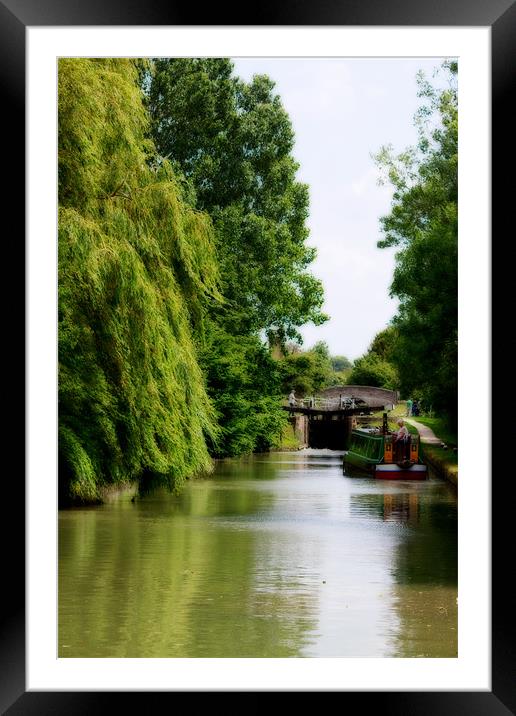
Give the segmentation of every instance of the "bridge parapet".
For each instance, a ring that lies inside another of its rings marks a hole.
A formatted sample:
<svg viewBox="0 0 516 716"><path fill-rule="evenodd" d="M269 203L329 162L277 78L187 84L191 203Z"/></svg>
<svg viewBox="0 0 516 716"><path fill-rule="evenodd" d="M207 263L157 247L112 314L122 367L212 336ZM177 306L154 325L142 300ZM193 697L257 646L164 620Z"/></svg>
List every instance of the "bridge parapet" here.
<svg viewBox="0 0 516 716"><path fill-rule="evenodd" d="M322 411L333 411L337 410L374 407L375 410L386 409L390 410L396 405L398 397L396 391L389 390L372 386L349 386L333 386L327 389L320 394L312 396L306 396L296 400L295 407L311 409Z"/></svg>
<svg viewBox="0 0 516 716"><path fill-rule="evenodd" d="M335 397L328 397L313 396L309 397L305 397L295 402L298 407L311 408L319 410L338 410L344 408L350 408L361 407L354 399L343 396Z"/></svg>
<svg viewBox="0 0 516 716"><path fill-rule="evenodd" d="M355 407L345 406L333 408L323 407L305 407L298 404L294 406L288 405L283 405L282 409L292 414L303 414L310 417L325 416L331 417L332 416L348 417L354 415L367 415L384 410L384 404L379 404L375 405L371 404L361 404Z"/></svg>
<svg viewBox="0 0 516 716"><path fill-rule="evenodd" d="M341 385L337 386L333 386L321 392L320 397L323 399L334 400L338 400L340 396L345 396L349 398L354 397L363 400L368 404L382 404L385 406L395 406L398 399L397 391L373 386L347 385Z"/></svg>

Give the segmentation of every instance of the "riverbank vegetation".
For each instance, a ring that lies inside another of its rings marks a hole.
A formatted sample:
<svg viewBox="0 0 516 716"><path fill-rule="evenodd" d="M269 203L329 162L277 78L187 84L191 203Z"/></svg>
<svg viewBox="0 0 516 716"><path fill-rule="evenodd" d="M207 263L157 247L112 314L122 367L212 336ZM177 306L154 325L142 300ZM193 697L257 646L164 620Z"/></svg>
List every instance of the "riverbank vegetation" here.
<svg viewBox="0 0 516 716"><path fill-rule="evenodd" d="M445 63L450 87L439 91L420 77L420 95L426 102L418 115L419 145L397 156L384 147L375 158L394 189L392 212L381 220L385 238L378 245L399 247L391 294L400 298L400 308L392 324L374 338L366 354L353 363L344 356L332 356L324 341L302 350L298 328L307 323L324 324L323 286L309 271L317 253L308 244L309 187L297 180L293 127L269 76L256 76L248 83L237 77L230 59L189 58L144 60L106 59L60 59L58 131L59 195L59 487L61 503L96 501L104 488L132 482L179 486L189 476L211 470L212 459L266 450L292 441L282 401L292 387L299 395L312 395L332 385L357 384L386 387L419 397L452 425L456 415L457 269L457 120L456 65Z"/></svg>
<svg viewBox="0 0 516 716"><path fill-rule="evenodd" d="M303 350L298 344L292 343L287 344L284 351L277 358L283 394L288 394L293 388L298 396L311 396L331 386L344 384L347 380L351 370L351 362L344 356L331 356L328 345L323 341L319 341L312 348Z"/></svg>
<svg viewBox="0 0 516 716"><path fill-rule="evenodd" d="M450 428L449 422L443 418L434 417L418 416L415 420L428 427L450 448L457 447L458 443L457 431Z"/></svg>
<svg viewBox="0 0 516 716"><path fill-rule="evenodd" d="M308 187L295 179L298 166L292 155L294 136L291 123L270 78L256 75L248 84L235 77L230 59L157 59L143 82L155 145L161 157L170 157L188 184L195 207L211 216L220 272L220 289L225 301L210 306L206 319L207 340L199 355L207 382L207 391L217 414L221 437L213 450L217 456L235 455L269 448L278 440L286 420L280 406L288 369L274 360L268 345L284 345L287 340L298 338L297 328L308 320L318 325L328 318L322 313L323 287L306 269L315 258L315 250L307 246Z"/></svg>
<svg viewBox="0 0 516 716"><path fill-rule="evenodd" d="M203 339L203 319L208 303L221 301L212 225L208 217L194 210L187 201L180 181L167 161L157 162L154 148L148 139L149 125L138 85L138 66L130 60L62 59L59 66L59 475L62 499L97 500L101 485L144 479L147 474L157 474L169 485L178 484L192 473L210 469L207 439L217 442L219 430L214 409L208 398L197 354Z"/></svg>
<svg viewBox="0 0 516 716"><path fill-rule="evenodd" d="M422 444L422 459L439 475L455 485L458 485L458 454L449 449L446 449L438 445Z"/></svg>
<svg viewBox="0 0 516 716"><path fill-rule="evenodd" d="M398 372L394 360L395 345L398 338L397 328L391 326L378 333L373 340L365 354L354 362L346 382L353 385L369 385L394 390L398 388L399 384Z"/></svg>
<svg viewBox="0 0 516 716"><path fill-rule="evenodd" d="M389 183L394 189L391 212L380 220L384 238L377 243L380 248L397 246L396 263L390 294L399 300L399 307L390 327L379 336L389 338L386 353L372 348L374 343L364 357L356 361L351 380L361 377L384 387L396 386L404 398L418 398L424 410L439 415L456 433L457 407L458 263L457 167L458 163L457 62L445 61L440 69L440 81L433 84L422 75L418 77L419 94L422 104L415 118L419 143L396 155L390 146L383 147L375 156L383 181Z"/></svg>
<svg viewBox="0 0 516 716"><path fill-rule="evenodd" d="M322 285L308 271L316 251L307 246L308 187L296 181L297 164L291 155L294 139L291 123L269 77L256 77L248 84L235 77L229 59L176 60L62 59L59 63L59 482L62 502L98 500L101 486L152 479L176 488L187 476L210 469L212 456L234 455L265 449L279 440L287 419L281 408L283 375L267 344L297 337L297 328L308 321L324 322Z"/></svg>
<svg viewBox="0 0 516 716"><path fill-rule="evenodd" d="M437 471L446 476L452 483L457 484L458 480L458 441L457 430L452 427L448 419L435 417L431 418L417 416L416 421L430 428L433 432L442 442L442 444L423 444L422 448L423 456Z"/></svg>

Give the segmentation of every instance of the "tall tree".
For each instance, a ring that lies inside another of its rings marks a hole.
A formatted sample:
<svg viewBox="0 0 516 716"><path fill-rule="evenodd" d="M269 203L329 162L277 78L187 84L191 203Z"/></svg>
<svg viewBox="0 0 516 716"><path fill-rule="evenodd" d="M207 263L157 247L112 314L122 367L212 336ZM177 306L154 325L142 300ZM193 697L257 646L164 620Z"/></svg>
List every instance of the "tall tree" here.
<svg viewBox="0 0 516 716"><path fill-rule="evenodd" d="M337 382L328 346L325 342L319 341L309 350L289 350L279 363L279 367L282 384L283 392L286 393L293 389L299 395L313 395Z"/></svg>
<svg viewBox="0 0 516 716"><path fill-rule="evenodd" d="M399 388L399 380L394 359L396 349L399 338L396 326L389 326L375 335L366 353L355 361L346 381L348 384L367 385L386 388L393 390Z"/></svg>
<svg viewBox="0 0 516 716"><path fill-rule="evenodd" d="M418 78L419 95L424 101L416 116L419 139L418 144L395 157L389 147L383 149L375 156L384 176L394 187L391 213L380 220L385 238L378 243L378 247L399 246L390 294L400 299L399 311L393 322L399 332L392 358L398 366L402 393L407 394L416 390L421 392L426 402L455 420L457 413L457 184L458 151L457 84L458 67L456 62L448 61L441 66L441 75L447 79L445 87L429 83L421 73Z"/></svg>
<svg viewBox="0 0 516 716"><path fill-rule="evenodd" d="M297 163L292 156L294 136L290 120L274 90L274 84L267 76L255 76L249 84L233 76L233 65L229 59L157 59L149 87L149 106L153 120L153 136L160 153L177 163L194 187L197 197L197 207L210 213L214 222L218 253L221 264L222 292L226 300L223 317L232 332L247 333L263 330L284 338L297 336L296 328L306 322L322 323L326 318L320 309L323 301L322 285L307 270L315 255L315 249L307 246L308 187L296 180Z"/></svg>
<svg viewBox="0 0 516 716"><path fill-rule="evenodd" d="M59 63L59 455L60 486L63 497L87 500L98 498L100 485L157 476L172 487L197 471L211 468L205 437L215 440L216 426L214 410L208 398L196 351L207 303L218 300L218 277L210 218L188 206L177 179L168 162L157 162L139 85L137 63L121 59L62 59Z"/></svg>
<svg viewBox="0 0 516 716"><path fill-rule="evenodd" d="M368 353L374 353L384 360L388 361L392 361L392 360L398 339L398 330L395 326L391 325L376 334L368 349Z"/></svg>
<svg viewBox="0 0 516 716"><path fill-rule="evenodd" d="M294 136L290 120L274 90L274 83L267 76L255 76L249 84L234 76L230 59L198 59L157 59L146 82L153 137L159 152L179 168L192 188L194 206L210 214L213 221L224 303L213 307L207 327L208 338L202 359L210 394L219 416L223 437L216 454L233 454L269 446L281 431L282 422L279 396L281 385L274 362L263 348L265 335L272 342L282 344L289 338L300 338L296 328L309 321L319 324L327 318L321 311L323 292L321 284L307 271L316 251L307 245L308 187L295 179L298 166L292 155Z"/></svg>
<svg viewBox="0 0 516 716"><path fill-rule="evenodd" d="M347 378L347 383L353 385L364 385L380 387L395 390L398 386L398 378L395 366L372 350L356 360L350 373Z"/></svg>

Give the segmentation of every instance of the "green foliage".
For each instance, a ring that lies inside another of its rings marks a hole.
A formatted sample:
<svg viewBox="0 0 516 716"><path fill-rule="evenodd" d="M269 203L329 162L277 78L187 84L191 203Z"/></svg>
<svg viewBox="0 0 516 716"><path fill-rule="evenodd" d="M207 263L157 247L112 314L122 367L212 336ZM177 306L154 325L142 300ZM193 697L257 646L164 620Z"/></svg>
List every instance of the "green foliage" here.
<svg viewBox="0 0 516 716"><path fill-rule="evenodd" d="M352 385L367 385L395 390L399 384L399 379L393 357L398 341L398 331L396 327L390 326L376 334L365 354L354 362L352 368L347 375L346 383Z"/></svg>
<svg viewBox="0 0 516 716"><path fill-rule="evenodd" d="M292 156L294 136L290 120L274 90L274 84L267 76L255 76L249 84L233 76L233 63L228 59L155 59L144 81L154 140L161 156L169 158L178 167L191 188L190 199L197 208L209 213L212 219L220 271L220 289L225 301L209 311L208 341L202 354L202 364L221 430L220 441L210 448L215 455L234 455L267 448L278 441L285 421L280 406L281 381L276 367L263 343L266 335L272 343L282 345L287 338L298 338L297 327L309 321L319 324L327 318L320 310L323 302L323 287L307 270L315 255L315 250L307 246L308 187L295 179L298 165Z"/></svg>
<svg viewBox="0 0 516 716"><path fill-rule="evenodd" d="M297 336L296 328L306 322L322 323L327 318L320 310L323 300L322 285L306 270L315 257L315 250L306 246L308 231L305 224L308 213L308 187L295 180L298 165L291 155L294 139L290 120L274 91L274 84L267 76L257 76L248 84L232 76L233 66L229 59L157 59L154 63L148 98L155 141L161 155L173 157L195 189L198 208L208 211L213 218L222 279L222 290L228 309L224 315L225 326L233 333L255 333L262 330L283 339Z"/></svg>
<svg viewBox="0 0 516 716"><path fill-rule="evenodd" d="M375 336L368 349L368 353L373 353L388 362L392 361L393 356L399 336L398 335L398 329L394 326L388 326L387 328L381 331Z"/></svg>
<svg viewBox="0 0 516 716"><path fill-rule="evenodd" d="M332 367L332 362L327 344L323 342L318 342L309 350L289 353L278 363L281 376L281 385L283 394L289 393L293 387L297 395L313 395L334 384L335 376Z"/></svg>
<svg viewBox="0 0 516 716"><path fill-rule="evenodd" d="M332 356L331 359L332 369L336 372L342 372L352 367L352 362L345 356Z"/></svg>
<svg viewBox="0 0 516 716"><path fill-rule="evenodd" d="M328 345L323 341L319 341L311 349L303 350L298 343L288 341L285 345L285 353L279 364L283 396L293 388L297 394L308 396L316 394L331 386L345 384L351 372L352 364L346 356L331 356Z"/></svg>
<svg viewBox="0 0 516 716"><path fill-rule="evenodd" d="M287 419L285 412L281 410L279 374L277 364L272 358L269 351L257 336L236 336L228 333L221 327L211 322L201 358L202 365L208 377L208 392L213 402L221 432L219 441L211 446L214 454L218 456L233 456L256 451L263 451L279 443Z"/></svg>
<svg viewBox="0 0 516 716"><path fill-rule="evenodd" d="M291 155L294 139L290 121L269 77L256 77L248 85L232 76L232 63L223 59L174 60L64 59L59 62L59 350L60 491L66 499L98 500L101 486L136 479L175 486L191 474L211 468L210 455L234 455L266 449L279 443L287 421L281 408L282 372L264 342L267 335L282 345L288 337L297 338L297 327L308 321L321 324L322 286L307 270L316 252L307 246L308 189L295 178L298 166ZM311 387L325 383L330 365L327 347L318 346L311 355Z"/></svg>
<svg viewBox="0 0 516 716"><path fill-rule="evenodd" d="M393 390L397 388L398 378L395 367L389 362L383 359L375 352L369 352L355 361L353 368L348 378L347 383L351 385L365 385L385 388Z"/></svg>
<svg viewBox="0 0 516 716"><path fill-rule="evenodd" d="M400 249L396 256L397 263L390 293L400 299L400 307L394 322L398 335L391 358L398 368L401 392L406 395L420 391L426 404L447 414L452 421L456 419L457 409L457 174L458 148L457 88L457 62L444 62L442 70L448 80L445 88L434 87L419 75L419 96L426 100L415 117L419 133L418 145L395 157L388 148L383 148L376 158L385 178L395 187L390 214L381 220L385 238L377 244L381 247L398 245Z"/></svg>
<svg viewBox="0 0 516 716"><path fill-rule="evenodd" d="M341 371L334 371L331 377L331 381L330 385L334 386L337 385L344 385L349 383L349 377L352 371L352 367L351 367Z"/></svg>
<svg viewBox="0 0 516 716"><path fill-rule="evenodd" d="M210 219L187 206L181 188L168 162L156 162L139 85L140 64L126 59L62 59L59 63L59 438L61 488L66 496L89 501L98 496L98 486L157 474L166 485L175 486L194 472L211 469L205 438L216 441L216 423L197 358L196 342L201 341L207 301L218 301L218 276Z"/></svg>
<svg viewBox="0 0 516 716"><path fill-rule="evenodd" d="M284 451L299 450L302 446L299 438L296 434L295 430L292 424L288 423L282 432L280 441L276 447Z"/></svg>
<svg viewBox="0 0 516 716"><path fill-rule="evenodd" d="M438 438L439 438L451 448L458 445L458 437L456 429L448 423L446 419L435 417L417 416L416 421L430 428Z"/></svg>

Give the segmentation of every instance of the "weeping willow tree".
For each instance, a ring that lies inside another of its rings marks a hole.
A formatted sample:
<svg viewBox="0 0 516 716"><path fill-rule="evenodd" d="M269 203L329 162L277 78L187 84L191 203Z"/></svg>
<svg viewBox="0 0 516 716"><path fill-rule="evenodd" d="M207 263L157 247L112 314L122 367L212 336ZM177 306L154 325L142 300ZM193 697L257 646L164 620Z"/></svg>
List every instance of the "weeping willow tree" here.
<svg viewBox="0 0 516 716"><path fill-rule="evenodd" d="M209 217L189 206L179 181L166 161L156 161L138 81L140 69L136 61L119 59L62 59L59 63L59 469L61 495L69 500L98 500L101 486L154 476L173 488L193 473L209 470L211 463L205 443L217 440L216 422L196 356L207 303L219 300L217 267Z"/></svg>

